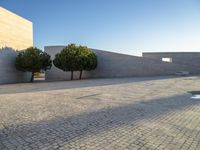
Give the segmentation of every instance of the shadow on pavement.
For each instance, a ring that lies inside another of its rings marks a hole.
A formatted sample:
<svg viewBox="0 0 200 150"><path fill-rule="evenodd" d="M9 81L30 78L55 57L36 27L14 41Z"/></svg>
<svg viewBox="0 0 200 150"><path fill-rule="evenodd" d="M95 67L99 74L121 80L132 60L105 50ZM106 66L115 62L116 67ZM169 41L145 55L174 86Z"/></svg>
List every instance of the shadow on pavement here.
<svg viewBox="0 0 200 150"><path fill-rule="evenodd" d="M131 104L118 107L109 108L98 110L93 112L89 112L75 115L67 118L61 117L57 118L47 121L43 121L34 123L17 125L12 127L7 127L0 131L0 143L2 142L16 140L21 140L28 143L34 145L39 146L39 148L43 148L48 145L52 145L58 142L62 145L63 143L67 144L74 139L79 139L89 136L96 135L102 132L107 131L128 125L134 126L138 121L144 121L142 120L150 121L155 118L161 117L166 114L175 111L183 110L191 106L199 105L200 101L192 100L190 99L188 94L181 95L176 96L157 99L146 101L140 101L135 104Z"/></svg>

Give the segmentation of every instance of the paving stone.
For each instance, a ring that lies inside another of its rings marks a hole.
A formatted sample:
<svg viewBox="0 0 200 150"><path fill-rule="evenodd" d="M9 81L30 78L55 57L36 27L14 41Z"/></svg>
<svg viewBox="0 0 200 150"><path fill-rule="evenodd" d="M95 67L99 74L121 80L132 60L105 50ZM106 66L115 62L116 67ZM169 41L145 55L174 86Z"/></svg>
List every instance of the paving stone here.
<svg viewBox="0 0 200 150"><path fill-rule="evenodd" d="M132 78L110 79L101 79L66 82L55 82L45 83L4 85L0 86L0 147L1 150L7 149L46 150L125 150L168 150L173 149L180 150L200 150L200 100L195 100L190 98L191 96L188 91L200 90L200 77L166 78L156 78Z"/></svg>

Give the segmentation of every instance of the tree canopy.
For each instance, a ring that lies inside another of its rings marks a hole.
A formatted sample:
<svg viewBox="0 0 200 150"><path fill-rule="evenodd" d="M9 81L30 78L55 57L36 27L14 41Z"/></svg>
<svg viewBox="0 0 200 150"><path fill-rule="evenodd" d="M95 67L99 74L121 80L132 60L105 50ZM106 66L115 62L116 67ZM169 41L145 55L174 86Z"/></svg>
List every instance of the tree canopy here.
<svg viewBox="0 0 200 150"><path fill-rule="evenodd" d="M22 71L27 72L31 72L32 74L31 78L31 82L33 81L34 73L39 72L42 70L46 71L47 70L51 68L52 64L51 57L45 52L35 47L30 47L24 51L20 52L16 58L16 62L15 63L16 69Z"/></svg>
<svg viewBox="0 0 200 150"><path fill-rule="evenodd" d="M83 70L87 70L89 71L95 69L97 65L97 58L94 52L90 49L85 46L81 46L81 45L78 46L74 44L70 44L64 48L60 53L56 54L55 58L53 61L54 65L58 68L64 71L71 71L71 80L73 80L73 72L76 71L80 71L80 78L81 80Z"/></svg>

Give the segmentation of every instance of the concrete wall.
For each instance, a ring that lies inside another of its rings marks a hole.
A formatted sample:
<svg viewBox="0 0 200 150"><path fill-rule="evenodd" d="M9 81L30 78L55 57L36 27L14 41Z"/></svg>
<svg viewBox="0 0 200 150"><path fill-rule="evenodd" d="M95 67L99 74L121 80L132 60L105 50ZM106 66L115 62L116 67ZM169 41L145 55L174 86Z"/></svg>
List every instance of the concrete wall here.
<svg viewBox="0 0 200 150"><path fill-rule="evenodd" d="M162 52L158 53L143 53L143 57L148 58L154 59L157 60L162 60L162 58L172 58L172 62L178 64L187 65L189 67L193 67L195 66L196 68L200 68L200 52Z"/></svg>
<svg viewBox="0 0 200 150"><path fill-rule="evenodd" d="M28 82L30 79L31 75L30 73L26 73L18 71L15 68L15 59L17 55L18 52L17 52L13 50L8 48L3 48L5 49L0 49L0 84L5 83L9 83L24 82Z"/></svg>
<svg viewBox="0 0 200 150"><path fill-rule="evenodd" d="M33 38L32 23L29 21L1 7L0 8L0 48L5 47L10 47L14 49L21 50L25 49L29 47L33 46Z"/></svg>
<svg viewBox="0 0 200 150"><path fill-rule="evenodd" d="M30 73L26 73L18 71L15 68L15 59L18 53L16 50L23 50L29 47L33 46L33 38L32 23L29 21L1 7L0 8L0 84L5 83L7 83L26 82L30 80ZM2 48L4 47L11 47L9 48Z"/></svg>
<svg viewBox="0 0 200 150"><path fill-rule="evenodd" d="M102 78L115 77L119 77L148 76L154 76L169 75L173 75L178 71L189 71L192 73L196 73L196 68L190 67L189 69L187 66L178 64L163 62L159 60L157 60L146 58L133 56L104 51L100 50L93 50L96 54L98 58L98 66L94 71L86 72L88 71L83 72L83 78ZM70 73L68 72L64 72L54 66L53 66L51 70L47 71L45 76L46 80L69 80L70 78ZM65 46L47 46L49 47L45 47L45 51L49 54L51 55L52 59L54 59L55 54L61 51L64 47ZM78 78L79 73L75 73L75 78Z"/></svg>

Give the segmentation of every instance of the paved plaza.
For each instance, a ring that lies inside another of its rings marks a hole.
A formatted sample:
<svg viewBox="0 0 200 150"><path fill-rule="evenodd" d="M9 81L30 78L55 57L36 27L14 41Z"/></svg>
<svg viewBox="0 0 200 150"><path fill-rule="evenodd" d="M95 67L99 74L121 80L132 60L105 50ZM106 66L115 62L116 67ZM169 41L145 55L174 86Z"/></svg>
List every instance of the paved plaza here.
<svg viewBox="0 0 200 150"><path fill-rule="evenodd" d="M31 83L20 84L0 85L0 150L33 150L122 150L171 150L200 150L200 100L196 99L191 99L191 95L187 91L196 91L200 90L200 77L182 77L178 78L172 77L153 77L151 78L135 78L97 79L77 81L53 82L48 82L29 84Z"/></svg>

